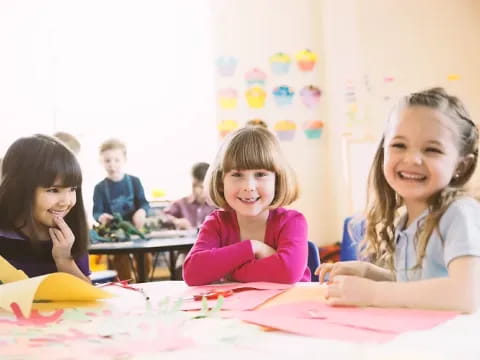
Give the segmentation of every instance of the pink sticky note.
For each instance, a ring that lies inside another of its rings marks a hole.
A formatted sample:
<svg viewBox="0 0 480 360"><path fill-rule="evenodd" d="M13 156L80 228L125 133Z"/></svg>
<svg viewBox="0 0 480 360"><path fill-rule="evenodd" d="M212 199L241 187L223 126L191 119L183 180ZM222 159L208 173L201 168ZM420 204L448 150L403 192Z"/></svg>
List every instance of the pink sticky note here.
<svg viewBox="0 0 480 360"><path fill-rule="evenodd" d="M235 291L233 295L224 298L224 302L221 310L250 310L264 303L268 300L285 291L283 290L251 290ZM182 305L182 310L199 310L202 306L202 301L186 300ZM218 300L208 300L208 304L211 309L214 306Z"/></svg>

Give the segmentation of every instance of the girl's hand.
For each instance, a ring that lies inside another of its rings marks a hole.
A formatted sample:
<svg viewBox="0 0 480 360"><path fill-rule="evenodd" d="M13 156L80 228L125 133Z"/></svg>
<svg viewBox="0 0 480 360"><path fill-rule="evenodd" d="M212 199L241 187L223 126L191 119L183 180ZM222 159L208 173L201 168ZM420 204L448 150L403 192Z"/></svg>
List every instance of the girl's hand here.
<svg viewBox="0 0 480 360"><path fill-rule="evenodd" d="M276 250L271 247L263 242L256 240L250 240L251 242L254 253L256 259L260 259L268 257L272 255L276 254Z"/></svg>
<svg viewBox="0 0 480 360"><path fill-rule="evenodd" d="M176 229L184 230L188 230L193 228L188 219L184 218L175 218L173 221L174 224Z"/></svg>
<svg viewBox="0 0 480 360"><path fill-rule="evenodd" d="M73 233L63 218L58 217L54 215L54 221L58 228L49 228L49 233L53 243L52 250L52 256L56 263L57 262L72 259L71 254L71 249L74 242L75 238Z"/></svg>
<svg viewBox="0 0 480 360"><path fill-rule="evenodd" d="M366 277L369 265L369 263L362 261L343 261L345 262L327 263L321 264L315 271L315 275L319 275L319 281L320 283L324 282L325 276L329 273L329 281L333 281L337 275L349 275L361 277Z"/></svg>
<svg viewBox="0 0 480 360"><path fill-rule="evenodd" d="M326 300L327 304L332 305L347 305L368 306L373 305L377 282L369 279L353 276L338 275L327 285Z"/></svg>
<svg viewBox="0 0 480 360"><path fill-rule="evenodd" d="M103 213L99 218L98 221L103 225L105 225L113 219L113 217L112 215L107 213Z"/></svg>

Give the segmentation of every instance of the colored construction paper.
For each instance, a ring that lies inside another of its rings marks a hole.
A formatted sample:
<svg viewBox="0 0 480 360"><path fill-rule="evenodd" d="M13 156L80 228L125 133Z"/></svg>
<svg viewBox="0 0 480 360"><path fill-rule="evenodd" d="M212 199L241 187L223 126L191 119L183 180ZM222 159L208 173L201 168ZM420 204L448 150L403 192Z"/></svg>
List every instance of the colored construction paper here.
<svg viewBox="0 0 480 360"><path fill-rule="evenodd" d="M28 317L31 312L32 304L34 301L90 301L100 299L109 298L113 295L101 289L97 288L78 278L70 274L58 272L8 283L0 286L0 308L8 311L12 311L11 304L16 303L24 316Z"/></svg>
<svg viewBox="0 0 480 360"><path fill-rule="evenodd" d="M286 289L272 289L264 290L252 289L248 290L240 289L236 289L232 295L224 298L224 300L221 310L250 310L264 303L270 299L284 292ZM186 300L182 303L181 310L198 310L202 308L202 301L196 301L186 296ZM207 301L209 308L213 308L217 302L217 299Z"/></svg>
<svg viewBox="0 0 480 360"><path fill-rule="evenodd" d="M197 294L204 293L211 290L225 290L246 289L269 290L284 290L294 287L290 284L286 284L267 282L253 282L243 283L231 282L233 283L213 284L201 286L195 286L189 287L185 294L188 295L193 295Z"/></svg>
<svg viewBox="0 0 480 360"><path fill-rule="evenodd" d="M0 257L0 284L4 283L3 284L12 282L20 280L28 279L28 277L22 270L18 270L13 266L6 260L1 256Z"/></svg>

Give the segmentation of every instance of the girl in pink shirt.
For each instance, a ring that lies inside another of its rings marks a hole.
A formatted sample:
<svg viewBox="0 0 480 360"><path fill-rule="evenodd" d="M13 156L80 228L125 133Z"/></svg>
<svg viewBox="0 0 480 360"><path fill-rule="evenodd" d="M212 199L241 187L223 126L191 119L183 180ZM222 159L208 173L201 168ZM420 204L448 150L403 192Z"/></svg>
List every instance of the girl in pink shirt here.
<svg viewBox="0 0 480 360"><path fill-rule="evenodd" d="M258 126L248 126L231 133L225 140L208 172L206 182L210 198L221 209L215 211L208 216L200 229L196 242L186 258L183 269L183 278L188 285L202 285L221 280L244 282L263 281L283 283L294 283L300 281L310 281L311 275L307 265L308 250L307 239L307 224L303 215L297 211L285 209L281 207L290 204L298 198L298 185L295 175L284 158L277 139L269 130Z"/></svg>

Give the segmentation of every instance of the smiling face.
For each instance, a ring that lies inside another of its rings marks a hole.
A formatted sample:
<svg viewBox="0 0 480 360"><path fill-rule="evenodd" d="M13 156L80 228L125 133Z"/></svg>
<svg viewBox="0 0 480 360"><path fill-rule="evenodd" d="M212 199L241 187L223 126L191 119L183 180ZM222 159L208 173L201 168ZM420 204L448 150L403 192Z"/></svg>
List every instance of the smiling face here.
<svg viewBox="0 0 480 360"><path fill-rule="evenodd" d="M443 189L448 185L454 175L461 158L459 154L457 142L458 135L455 129L451 125L451 121L440 111L424 106L411 106L400 111L397 118L393 120L385 134L384 162L383 167L385 177L388 183L403 199L407 207L415 207L419 209L425 209L429 198Z"/></svg>
<svg viewBox="0 0 480 360"><path fill-rule="evenodd" d="M275 195L275 182L276 176L274 172L262 169L244 170L237 170L233 169L225 174L223 181L224 187L224 196L226 201L231 208L236 211L238 217L249 217L264 216L273 200Z"/></svg>
<svg viewBox="0 0 480 360"><path fill-rule="evenodd" d="M53 217L59 217L64 218L76 204L76 187L65 187L58 182L54 182L56 183L50 187L37 187L35 191L33 207L33 217L37 227L38 235L43 239L49 238L48 235L48 228L56 226Z"/></svg>

